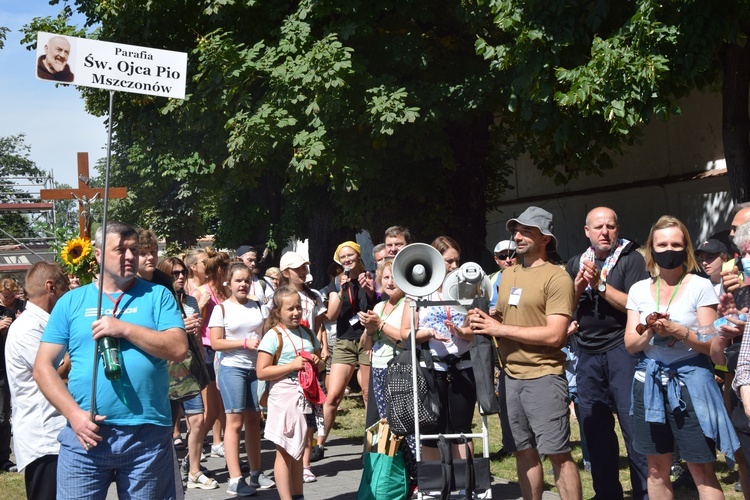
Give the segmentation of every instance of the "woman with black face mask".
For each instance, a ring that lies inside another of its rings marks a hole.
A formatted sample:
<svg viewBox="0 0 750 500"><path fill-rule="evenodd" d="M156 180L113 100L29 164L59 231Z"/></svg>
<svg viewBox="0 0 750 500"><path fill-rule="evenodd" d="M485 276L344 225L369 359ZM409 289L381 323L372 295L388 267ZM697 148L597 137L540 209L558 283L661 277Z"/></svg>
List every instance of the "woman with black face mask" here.
<svg viewBox="0 0 750 500"><path fill-rule="evenodd" d="M670 478L671 456L675 442L693 477L701 498L723 498L722 490L713 469L717 447L731 461L739 443L723 404L720 391L714 380L708 356L712 339L699 339L696 330L699 326L711 324L717 317L718 298L709 280L693 274L698 268L689 234L684 224L673 216L662 216L651 229L647 242L645 259L647 268L653 277L634 284L629 291L627 305L627 320L624 342L628 351L640 355L632 388L635 450L647 456L649 468L648 493L651 498L674 498Z"/></svg>

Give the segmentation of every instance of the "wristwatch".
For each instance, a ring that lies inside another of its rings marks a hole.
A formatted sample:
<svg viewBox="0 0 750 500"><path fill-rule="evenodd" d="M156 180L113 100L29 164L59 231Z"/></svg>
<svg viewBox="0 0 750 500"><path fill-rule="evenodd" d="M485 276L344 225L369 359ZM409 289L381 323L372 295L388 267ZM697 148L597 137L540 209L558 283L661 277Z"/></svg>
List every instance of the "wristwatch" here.
<svg viewBox="0 0 750 500"><path fill-rule="evenodd" d="M606 280L601 280L597 286L597 290L600 294L601 293L605 292L606 288Z"/></svg>

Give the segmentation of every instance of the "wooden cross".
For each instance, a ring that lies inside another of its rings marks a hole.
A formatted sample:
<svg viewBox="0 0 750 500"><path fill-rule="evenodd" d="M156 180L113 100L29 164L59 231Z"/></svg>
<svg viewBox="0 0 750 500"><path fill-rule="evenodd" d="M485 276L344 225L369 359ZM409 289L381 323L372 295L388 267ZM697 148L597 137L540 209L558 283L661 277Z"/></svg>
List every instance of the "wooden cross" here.
<svg viewBox="0 0 750 500"><path fill-rule="evenodd" d="M91 239L91 219L90 204L96 199L103 199L104 195L104 188L93 188L89 187L89 174L88 153L82 152L77 153L78 173L78 189L48 189L40 190L40 199L58 200L75 199L78 201L79 229L80 237L84 238ZM127 189L123 187L109 187L109 198L125 198L127 194Z"/></svg>

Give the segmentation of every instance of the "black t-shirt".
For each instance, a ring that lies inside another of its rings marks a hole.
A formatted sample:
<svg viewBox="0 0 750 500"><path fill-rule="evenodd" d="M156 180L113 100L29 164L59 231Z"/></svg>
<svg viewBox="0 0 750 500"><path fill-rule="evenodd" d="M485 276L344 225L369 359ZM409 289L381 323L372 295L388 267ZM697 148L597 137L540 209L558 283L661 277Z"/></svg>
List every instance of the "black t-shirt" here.
<svg viewBox="0 0 750 500"><path fill-rule="evenodd" d="M604 299L596 290L582 292L574 318L579 322L578 341L581 350L588 353L596 353L605 352L623 343L627 314L617 309ZM636 251L636 245L631 242L623 250L617 262L606 278L607 284L627 294L632 284L649 277L643 257ZM566 271L574 279L580 268L580 262L581 254L567 261ZM604 264L604 260L596 259L597 268L601 270Z"/></svg>
<svg viewBox="0 0 750 500"><path fill-rule="evenodd" d="M24 311L26 302L17 299L13 307L11 309L0 304L0 318L5 317L10 317L14 322L18 315L18 314ZM0 335L0 372L5 373L6 369L5 357L4 355L7 332L6 330L5 333Z"/></svg>
<svg viewBox="0 0 750 500"><path fill-rule="evenodd" d="M366 311L371 310L375 303L369 299L366 292L360 288L359 284L356 279L352 279L347 286L340 290L342 304L337 321L337 339L355 340L359 340L364 330L364 326L357 320L353 326L350 322L357 312ZM336 277L328 285L328 290L339 290L340 286ZM352 300L353 298L354 306L352 308Z"/></svg>

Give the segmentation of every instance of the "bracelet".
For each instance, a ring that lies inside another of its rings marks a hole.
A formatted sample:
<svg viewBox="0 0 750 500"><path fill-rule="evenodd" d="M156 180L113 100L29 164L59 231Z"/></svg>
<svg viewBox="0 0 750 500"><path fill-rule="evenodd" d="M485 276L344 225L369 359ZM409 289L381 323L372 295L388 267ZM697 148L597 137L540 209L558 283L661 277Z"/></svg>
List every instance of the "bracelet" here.
<svg viewBox="0 0 750 500"><path fill-rule="evenodd" d="M679 338L679 342L684 343L688 338L690 334L690 330L686 325L686 332L684 336L680 340Z"/></svg>
<svg viewBox="0 0 750 500"><path fill-rule="evenodd" d="M245 338L243 342L243 348L246 349L247 349L247 338Z"/></svg>

